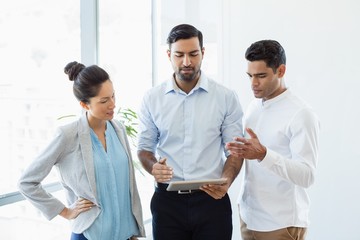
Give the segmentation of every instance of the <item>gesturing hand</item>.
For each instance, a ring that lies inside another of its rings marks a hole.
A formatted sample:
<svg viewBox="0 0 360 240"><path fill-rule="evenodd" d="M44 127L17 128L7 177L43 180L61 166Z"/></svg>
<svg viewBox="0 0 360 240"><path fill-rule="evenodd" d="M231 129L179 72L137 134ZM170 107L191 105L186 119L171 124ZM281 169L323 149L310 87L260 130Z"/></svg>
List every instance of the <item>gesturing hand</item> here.
<svg viewBox="0 0 360 240"><path fill-rule="evenodd" d="M266 147L263 146L260 142L257 136L251 128L246 128L247 133L250 135L250 139L243 138L239 137L235 137L233 142L226 143L226 149L228 149L232 155L243 158L248 159L256 159L261 160L265 157L266 153Z"/></svg>
<svg viewBox="0 0 360 240"><path fill-rule="evenodd" d="M159 183L170 181L170 180L173 176L173 171L171 167L167 166L166 162L166 158L163 158L153 165L152 172L151 172L154 177L156 181L157 182L161 182Z"/></svg>

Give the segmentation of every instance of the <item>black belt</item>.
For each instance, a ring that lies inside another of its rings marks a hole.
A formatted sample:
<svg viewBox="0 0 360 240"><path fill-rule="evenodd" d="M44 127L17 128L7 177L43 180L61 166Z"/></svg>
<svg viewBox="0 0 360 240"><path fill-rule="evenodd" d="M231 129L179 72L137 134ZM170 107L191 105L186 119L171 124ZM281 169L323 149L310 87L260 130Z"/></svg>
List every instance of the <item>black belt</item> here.
<svg viewBox="0 0 360 240"><path fill-rule="evenodd" d="M178 194L191 194L203 192L203 191L199 189L187 190L170 191L168 191L166 190L169 184L161 183L156 183L155 186L155 191L158 192L165 192L175 194L173 193Z"/></svg>

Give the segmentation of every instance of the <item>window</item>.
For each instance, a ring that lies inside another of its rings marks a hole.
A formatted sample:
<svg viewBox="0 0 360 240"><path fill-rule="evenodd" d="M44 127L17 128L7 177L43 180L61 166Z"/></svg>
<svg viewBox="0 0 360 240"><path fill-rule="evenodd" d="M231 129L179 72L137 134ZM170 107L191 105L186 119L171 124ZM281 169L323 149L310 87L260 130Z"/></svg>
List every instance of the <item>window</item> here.
<svg viewBox="0 0 360 240"><path fill-rule="evenodd" d="M0 80L0 108L3 114L0 120L0 127L1 131L0 142L2 157L0 172L0 193L14 191L18 177L23 169L44 146L52 135L54 128L58 123L57 118L70 112L73 107L78 108L72 93L71 83L63 72L63 68L68 61L80 58L80 31L79 6L71 0L56 2L50 2L45 0L29 1L24 0L8 2L0 8L0 22L3 33L0 42L0 63L2 70L2 76Z"/></svg>
<svg viewBox="0 0 360 240"><path fill-rule="evenodd" d="M61 123L57 118L75 111L79 111L78 105L72 93L71 83L63 72L64 65L69 61L80 59L80 2L71 0L56 1L36 0L20 0L16 1L10 1L0 7L0 27L2 31L0 42L0 63L2 71L0 81L0 108L2 112L0 120L0 145L2 156L0 164L0 195L16 191L16 183L22 171L43 148L52 136L56 126ZM67 225L67 221L56 220L49 222L25 200L14 204L0 207L0 218L2 229L0 233L0 239L18 239L22 238L37 239L48 239L49 233L59 233L59 228L57 224ZM48 177L47 182L57 180L56 175L52 174ZM22 226L21 231L16 231L12 225ZM31 237L35 229L42 234ZM65 239L64 235L59 235L57 239ZM67 239L70 232L65 231Z"/></svg>

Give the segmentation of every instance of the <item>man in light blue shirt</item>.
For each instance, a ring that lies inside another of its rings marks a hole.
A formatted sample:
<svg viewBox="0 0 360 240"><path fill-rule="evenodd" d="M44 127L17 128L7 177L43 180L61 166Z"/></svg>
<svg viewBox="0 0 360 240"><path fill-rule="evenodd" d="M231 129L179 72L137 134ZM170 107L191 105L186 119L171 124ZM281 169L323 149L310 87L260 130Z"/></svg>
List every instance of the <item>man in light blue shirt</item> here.
<svg viewBox="0 0 360 240"><path fill-rule="evenodd" d="M242 135L242 118L243 114L241 106L235 93L209 78L200 70L204 52L202 33L193 26L186 24L181 24L172 29L167 40L169 45L168 56L174 70L173 76L167 81L149 90L144 97L139 115L140 125L138 148L138 156L144 168L153 175L156 182L156 187L151 203L151 209L153 217L153 236L155 240L169 239L176 240L185 240L190 239L205 240L230 240L232 235L232 213L230 201L227 192L231 184L238 174L242 164L242 159L229 154L225 149L225 143L233 140L236 135ZM222 185L204 185L199 191L173 192L165 191L170 181L211 179L224 177L228 181ZM160 157L158 161L156 155Z"/></svg>

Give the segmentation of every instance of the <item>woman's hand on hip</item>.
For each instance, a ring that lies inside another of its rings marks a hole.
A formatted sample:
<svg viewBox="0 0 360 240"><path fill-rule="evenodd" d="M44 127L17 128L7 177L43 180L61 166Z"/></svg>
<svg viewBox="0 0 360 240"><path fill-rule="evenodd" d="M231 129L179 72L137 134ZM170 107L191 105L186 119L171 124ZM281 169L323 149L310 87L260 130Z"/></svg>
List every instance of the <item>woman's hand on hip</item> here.
<svg viewBox="0 0 360 240"><path fill-rule="evenodd" d="M90 210L94 205L94 203L86 199L82 198L78 198L78 200L68 208L66 207L61 211L59 215L69 220L74 219L80 214L83 212Z"/></svg>

